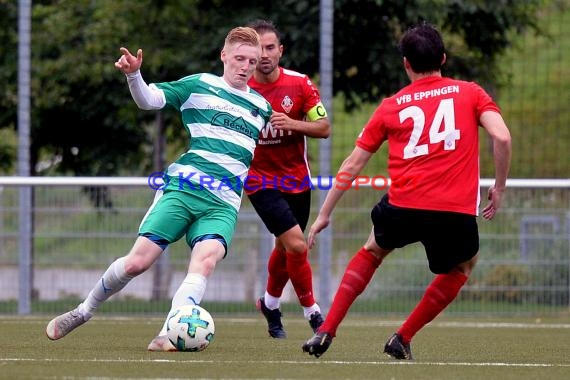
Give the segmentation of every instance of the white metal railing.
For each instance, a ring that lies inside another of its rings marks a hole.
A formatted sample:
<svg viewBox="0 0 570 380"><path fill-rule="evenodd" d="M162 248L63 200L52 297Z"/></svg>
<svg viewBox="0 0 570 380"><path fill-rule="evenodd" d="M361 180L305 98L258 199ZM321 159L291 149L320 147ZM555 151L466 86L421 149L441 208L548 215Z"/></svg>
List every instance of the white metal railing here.
<svg viewBox="0 0 570 380"><path fill-rule="evenodd" d="M563 260L555 263L544 259L532 261L537 268L558 268L568 266L570 259L569 241L570 237L570 207L568 203L570 184L570 179L509 179L507 183L508 187L525 193L525 196L512 202L512 207L501 214L510 220L506 222L501 221L485 224L485 228L491 225L496 229L490 232L482 230L482 243L509 241L500 246L500 250L520 251L521 260L532 260L533 250L539 245L555 245L554 250L562 247L567 251L559 252ZM328 275L342 269L346 258L337 258L333 261L331 250L338 256L340 251L350 254L354 246L354 240L363 240L359 234L356 238L354 230L367 236L369 229L368 208L363 206L369 194L358 195L357 200L344 211L340 207L335 213L335 220L330 228L335 230L328 245L331 249L320 251L321 247L326 245L320 239L318 249L318 270L315 277L316 289L321 289L320 294L333 294L335 277ZM152 188L147 177L36 177L0 176L0 211L11 213L9 217L15 220L25 214L14 212L19 208L17 200L19 189L33 187L42 188L47 192L50 187L107 187L120 189L128 186L140 189L147 188L150 202ZM29 236L19 233L18 228L10 230L9 235L0 227L0 237L19 241L17 245L20 250L18 282L21 290L18 299L18 309L20 314L30 314L31 290L30 286L33 264L28 253L22 251L22 247L30 247L20 242L26 240L29 244ZM257 245L251 245L251 237L248 244L265 256L258 258L263 263L272 245L272 237L264 232ZM248 224L257 226L255 230L263 232L263 226L252 209L248 208L239 217ZM355 213L362 213L362 217L358 216L362 223L351 231L343 231L340 226L346 217L353 217ZM402 261L395 254L389 265L411 266L410 261ZM320 184L321 189L332 185L324 178L313 178L313 185ZM264 282L266 274L264 265L256 275L260 288ZM557 291L570 294L570 279L568 283L556 285ZM80 233L54 233L64 239L77 239ZM483 191L493 183L493 179L482 179L480 183ZM553 202L550 195L554 189L557 194L564 193L561 200ZM502 225L517 225L517 231L504 232ZM493 288L490 284L480 285L472 291ZM330 299L322 299L321 304L325 310L328 306ZM389 284L382 283L381 289L393 291ZM53 211L55 219L65 214L61 211ZM502 257L496 262L509 263L511 259ZM421 260L414 264L421 269L425 264ZM496 264L482 262L481 266L491 267ZM345 241L350 241L351 248L344 248ZM5 200L10 188L10 204ZM48 207L54 210L61 206L56 205ZM41 239L43 235L34 232L35 236ZM542 229L537 235L532 229ZM360 187L366 188L367 184L359 184ZM83 239L89 238L88 230ZM106 232L100 231L97 238ZM398 282L395 288L403 286ZM33 210L26 210L31 215ZM544 291L549 291L545 284ZM553 229L552 233L548 232L549 228ZM318 272L327 274L320 276Z"/></svg>

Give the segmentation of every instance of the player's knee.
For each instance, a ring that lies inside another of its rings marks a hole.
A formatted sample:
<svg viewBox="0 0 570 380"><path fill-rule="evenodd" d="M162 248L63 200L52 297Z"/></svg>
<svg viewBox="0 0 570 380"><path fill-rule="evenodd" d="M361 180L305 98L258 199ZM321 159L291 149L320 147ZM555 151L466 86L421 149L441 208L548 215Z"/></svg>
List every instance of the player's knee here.
<svg viewBox="0 0 570 380"><path fill-rule="evenodd" d="M203 272L207 275L211 274L214 270L216 266L217 262L213 255L203 260L202 265Z"/></svg>
<svg viewBox="0 0 570 380"><path fill-rule="evenodd" d="M372 242L368 241L367 243L363 245L363 248L378 259L378 260L382 260L389 254L394 250L390 249L385 249L378 246L376 242Z"/></svg>
<svg viewBox="0 0 570 380"><path fill-rule="evenodd" d="M190 269L199 273L207 277L213 272L215 268L217 263L220 259L220 254L213 252L206 252L202 251L197 253L193 254L190 262Z"/></svg>
<svg viewBox="0 0 570 380"><path fill-rule="evenodd" d="M139 275L146 271L150 266L150 264L142 260L138 260L137 258L132 257L130 259L126 260L125 261L125 272L129 275L134 277Z"/></svg>
<svg viewBox="0 0 570 380"><path fill-rule="evenodd" d="M296 239L295 241L289 242L291 243L285 245L286 251L287 252L294 254L301 254L305 253L308 249L307 243L306 243L304 239Z"/></svg>
<svg viewBox="0 0 570 380"><path fill-rule="evenodd" d="M469 277L477 262L478 255L475 255L475 256L468 260L462 263L458 264L455 268L457 270L461 272L465 275Z"/></svg>

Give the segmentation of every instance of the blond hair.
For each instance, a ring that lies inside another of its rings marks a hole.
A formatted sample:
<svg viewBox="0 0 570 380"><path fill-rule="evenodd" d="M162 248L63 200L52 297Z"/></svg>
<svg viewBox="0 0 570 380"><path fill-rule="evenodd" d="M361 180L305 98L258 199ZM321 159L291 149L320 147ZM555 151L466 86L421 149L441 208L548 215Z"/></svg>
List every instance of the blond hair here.
<svg viewBox="0 0 570 380"><path fill-rule="evenodd" d="M229 31L226 37L225 42L224 49L232 45L239 43L252 46L261 46L260 38L258 33L252 28L248 27L237 27Z"/></svg>

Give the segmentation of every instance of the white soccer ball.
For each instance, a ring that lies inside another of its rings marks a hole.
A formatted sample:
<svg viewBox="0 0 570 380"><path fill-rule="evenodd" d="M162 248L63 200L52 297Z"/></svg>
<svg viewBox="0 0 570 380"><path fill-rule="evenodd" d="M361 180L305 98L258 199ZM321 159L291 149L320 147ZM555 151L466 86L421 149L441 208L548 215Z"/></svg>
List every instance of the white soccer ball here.
<svg viewBox="0 0 570 380"><path fill-rule="evenodd" d="M170 341L178 351L191 351L195 352L204 350L213 340L215 333L215 327L213 318L208 311L201 307L196 305L185 305L171 312L168 318L167 329L167 334Z"/></svg>

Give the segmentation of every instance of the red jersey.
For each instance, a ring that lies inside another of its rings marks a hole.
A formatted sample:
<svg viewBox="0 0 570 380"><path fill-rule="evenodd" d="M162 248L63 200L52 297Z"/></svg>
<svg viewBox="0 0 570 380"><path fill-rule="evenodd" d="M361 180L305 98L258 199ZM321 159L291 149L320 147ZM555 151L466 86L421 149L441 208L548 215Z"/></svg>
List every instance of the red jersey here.
<svg viewBox="0 0 570 380"><path fill-rule="evenodd" d="M261 189L275 188L288 193L296 193L308 190L310 186L310 172L308 163L306 138L304 134L288 131L278 130L268 127L260 132L258 144L255 149L245 188L246 194L251 194ZM287 114L291 119L303 120L308 112L321 101L319 91L306 75L280 67L280 74L278 80L272 83L258 83L253 76L249 81L248 85L263 96L272 106L273 110Z"/></svg>
<svg viewBox="0 0 570 380"><path fill-rule="evenodd" d="M499 108L488 94L476 83L433 76L418 80L405 87L393 96L383 100L363 129L356 142L357 146L371 153L376 152L382 143L387 140L389 145L388 171L392 184L388 191L390 203L396 206L419 209L456 212L477 215L480 200L479 177L479 141L478 134L479 118L484 111L500 112Z"/></svg>

